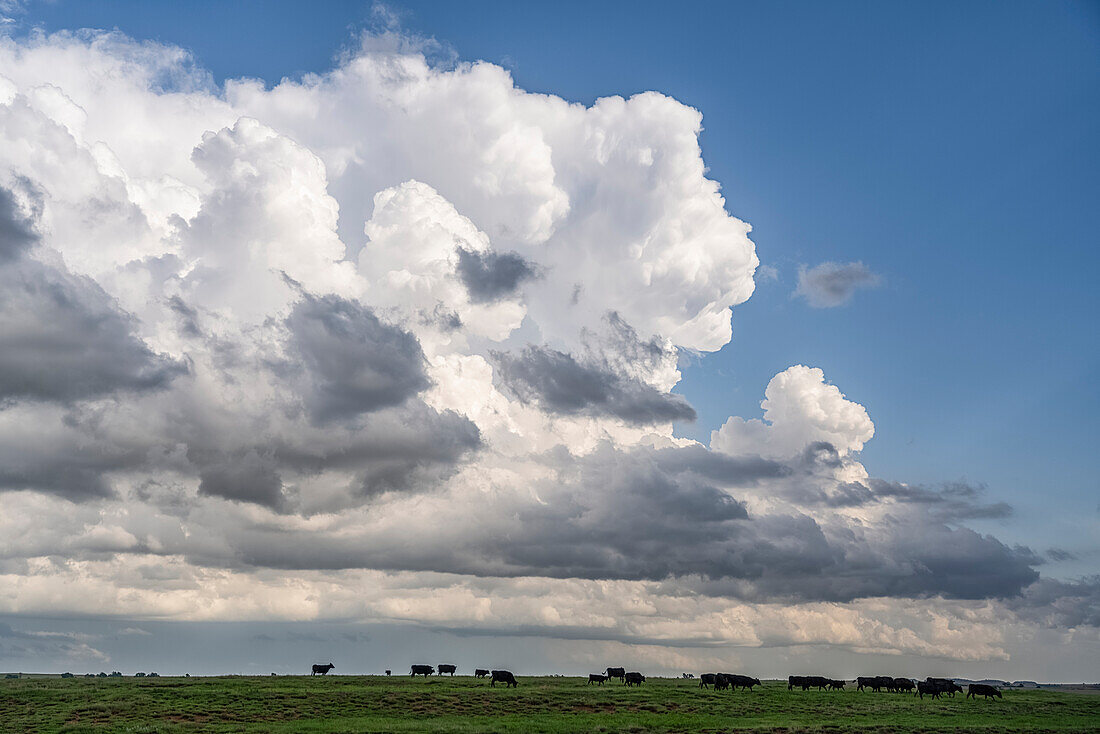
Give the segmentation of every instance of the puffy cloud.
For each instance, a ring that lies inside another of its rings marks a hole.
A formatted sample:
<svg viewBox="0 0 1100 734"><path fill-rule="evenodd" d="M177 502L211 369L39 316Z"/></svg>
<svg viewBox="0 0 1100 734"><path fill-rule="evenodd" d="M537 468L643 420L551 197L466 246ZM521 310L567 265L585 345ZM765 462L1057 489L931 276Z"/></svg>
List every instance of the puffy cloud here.
<svg viewBox="0 0 1100 734"><path fill-rule="evenodd" d="M1011 511L970 485L914 486L874 478L856 457L875 431L867 412L811 367L791 366L768 383L761 417L731 418L703 445L674 435L672 423L696 417L676 388L682 351L716 351L730 340L730 309L751 296L757 260L748 225L730 216L700 157L700 113L658 93L600 99L588 107L518 89L504 69L484 63L434 67L415 44L369 37L330 72L276 85L234 80L218 90L184 52L110 33L0 38L0 292L0 611L123 614L193 620L375 618L475 633L532 634L627 645L835 645L849 650L986 659L1006 655L995 615L1009 609L1018 625L1095 624L1088 588L1037 581L1038 556L966 526ZM826 280L835 300L853 286ZM1040 618L1044 598L1060 612Z"/></svg>
<svg viewBox="0 0 1100 734"><path fill-rule="evenodd" d="M863 406L846 399L836 386L827 384L822 370L796 365L777 375L769 382L761 406L764 410L764 420L732 417L718 430L712 433L711 445L714 449L734 454L758 454L763 456L790 457L816 442L826 442L842 455L861 450L863 446L874 434L874 426Z"/></svg>
<svg viewBox="0 0 1100 734"><path fill-rule="evenodd" d="M812 268L800 267L797 287L793 295L804 298L814 308L829 308L844 305L850 301L856 290L874 287L881 283L881 277L873 272L861 262L842 263L825 262Z"/></svg>

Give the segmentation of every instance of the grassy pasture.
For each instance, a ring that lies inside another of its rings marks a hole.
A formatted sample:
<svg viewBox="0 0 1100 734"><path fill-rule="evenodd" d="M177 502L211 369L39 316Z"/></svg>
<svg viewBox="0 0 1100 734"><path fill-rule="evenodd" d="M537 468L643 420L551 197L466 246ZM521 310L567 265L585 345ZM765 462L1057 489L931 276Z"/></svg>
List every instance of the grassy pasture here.
<svg viewBox="0 0 1100 734"><path fill-rule="evenodd" d="M583 678L520 677L518 689L491 688L486 681L469 677L433 678L333 676L63 679L51 677L0 680L0 732L54 732L66 734L112 732L176 734L202 732L722 732L1100 732L1100 697L1042 690L1006 691L1003 700L919 699L911 695L862 692L787 691L785 682L769 681L752 693L699 690L697 680L651 679L640 688L627 688L616 682L590 687Z"/></svg>

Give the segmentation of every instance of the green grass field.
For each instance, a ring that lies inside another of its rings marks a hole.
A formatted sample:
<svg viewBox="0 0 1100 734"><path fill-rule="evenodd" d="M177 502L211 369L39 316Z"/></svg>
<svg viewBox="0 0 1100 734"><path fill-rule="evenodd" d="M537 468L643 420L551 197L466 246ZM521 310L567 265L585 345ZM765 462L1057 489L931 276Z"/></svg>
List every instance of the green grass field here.
<svg viewBox="0 0 1100 734"><path fill-rule="evenodd" d="M257 677L66 679L42 677L0 681L0 732L156 732L165 734L204 732L931 732L1100 732L1100 696L1039 690L1005 692L1003 700L919 699L911 695L862 692L787 692L785 683L770 681L753 692L719 692L699 689L696 680L652 679L639 688L627 688L616 682L591 687L581 678L520 678L518 689L491 688L486 681L465 677L422 679L369 676Z"/></svg>

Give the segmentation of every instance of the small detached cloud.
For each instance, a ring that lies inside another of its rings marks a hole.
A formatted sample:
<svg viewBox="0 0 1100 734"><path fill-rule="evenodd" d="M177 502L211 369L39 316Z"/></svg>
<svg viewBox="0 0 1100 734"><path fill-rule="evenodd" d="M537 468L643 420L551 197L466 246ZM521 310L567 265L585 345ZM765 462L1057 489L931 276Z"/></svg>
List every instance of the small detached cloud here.
<svg viewBox="0 0 1100 734"><path fill-rule="evenodd" d="M826 262L808 269L804 266L799 268L798 285L792 296L804 298L811 307L818 308L830 308L840 306L849 302L857 290L878 287L883 279L860 261L847 263Z"/></svg>

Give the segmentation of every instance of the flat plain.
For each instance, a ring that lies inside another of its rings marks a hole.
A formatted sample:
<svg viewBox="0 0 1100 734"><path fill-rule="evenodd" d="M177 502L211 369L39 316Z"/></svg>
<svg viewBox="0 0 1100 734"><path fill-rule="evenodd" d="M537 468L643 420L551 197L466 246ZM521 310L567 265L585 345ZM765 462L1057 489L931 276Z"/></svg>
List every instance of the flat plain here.
<svg viewBox="0 0 1100 734"><path fill-rule="evenodd" d="M177 734L243 732L690 732L1100 732L1100 696L1048 690L1005 690L1003 700L967 700L961 695L934 700L902 694L859 692L852 685L844 691L788 691L785 682L767 681L753 692L700 689L696 680L651 678L640 687L626 687L616 681L599 686L574 677L519 677L519 687L509 690L468 676L422 678L332 675L328 676L104 678L28 677L16 680L0 679L0 732Z"/></svg>

